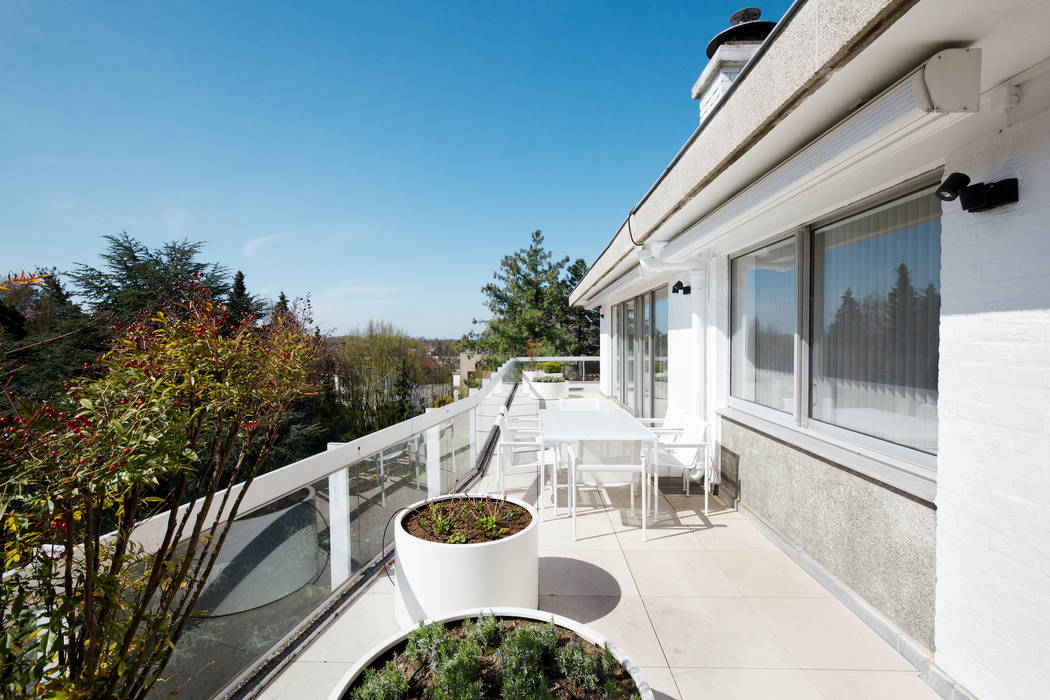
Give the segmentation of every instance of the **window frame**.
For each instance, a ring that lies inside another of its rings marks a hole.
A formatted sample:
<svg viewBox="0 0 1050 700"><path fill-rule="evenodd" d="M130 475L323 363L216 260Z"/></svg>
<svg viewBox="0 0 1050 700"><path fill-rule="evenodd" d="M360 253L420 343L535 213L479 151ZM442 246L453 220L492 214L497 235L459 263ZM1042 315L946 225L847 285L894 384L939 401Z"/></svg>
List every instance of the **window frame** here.
<svg viewBox="0 0 1050 700"><path fill-rule="evenodd" d="M794 350L794 412L790 414L732 395L731 380L727 392L727 406L740 417L748 415L857 454L863 458L884 461L899 469L924 479L936 480L937 455L821 421L812 417L810 409L812 349L813 277L812 243L815 230L864 213L927 190L931 193L939 183L941 173L937 171L910 179L870 197L866 197L795 228L768 237L754 244L733 252L727 257L728 279L725 327L730 330L728 345L730 378L733 372L732 329L734 307L733 288L733 260L756 251L794 238L796 246L797 311Z"/></svg>
<svg viewBox="0 0 1050 700"><path fill-rule="evenodd" d="M634 295L611 306L611 313L620 315L619 334L612 337L613 344L621 349L615 369L616 375L614 382L618 382L618 390L613 392L613 397L619 405L635 416L649 418L653 417L655 406L655 319L656 291L665 290L669 304L669 285L666 283ZM627 344L627 308L629 304L633 305L634 312L631 324L634 336L634 365L632 374L634 390L631 403L627 403L627 377L628 373ZM647 363L649 368L648 377L644 369Z"/></svg>

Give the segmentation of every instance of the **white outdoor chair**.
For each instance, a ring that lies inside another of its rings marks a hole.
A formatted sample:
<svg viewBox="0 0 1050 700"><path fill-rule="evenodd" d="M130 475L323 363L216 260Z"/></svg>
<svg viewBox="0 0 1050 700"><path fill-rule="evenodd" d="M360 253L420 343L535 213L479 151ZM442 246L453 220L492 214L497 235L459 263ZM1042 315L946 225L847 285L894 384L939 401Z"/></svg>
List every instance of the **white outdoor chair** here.
<svg viewBox="0 0 1050 700"><path fill-rule="evenodd" d="M634 503L635 481L641 482L642 520L642 540L646 541L646 525L648 518L648 503L646 465L642 444L638 441L610 442L606 441L601 442L587 441L568 448L570 486L569 506L572 519L573 539L577 539L576 526L578 491L584 475L620 474L627 478L622 482L609 482L601 478L597 485L601 488L621 483L629 485L632 511L634 513ZM581 448L579 456L575 447Z"/></svg>
<svg viewBox="0 0 1050 700"><path fill-rule="evenodd" d="M659 494L658 478L662 475L680 472L683 480L683 488L687 496L689 495L691 477L702 471L704 475L705 503L705 515L708 514L710 486L710 476L706 457L707 437L707 423L695 415L687 414L683 419L681 428L677 435L666 437L662 436L658 444L656 460L653 471L654 485L654 496L658 498Z"/></svg>
<svg viewBox="0 0 1050 700"><path fill-rule="evenodd" d="M517 468L533 470L545 468L546 464L550 463L556 476L558 459L556 450L548 448L540 455L539 428L514 428L509 426L505 415L501 411L497 416L496 422L501 434L497 446L497 479L500 493L505 495L505 475L510 468ZM528 452L537 452L535 460L516 464L514 462L514 455ZM542 493L537 496L542 498Z"/></svg>

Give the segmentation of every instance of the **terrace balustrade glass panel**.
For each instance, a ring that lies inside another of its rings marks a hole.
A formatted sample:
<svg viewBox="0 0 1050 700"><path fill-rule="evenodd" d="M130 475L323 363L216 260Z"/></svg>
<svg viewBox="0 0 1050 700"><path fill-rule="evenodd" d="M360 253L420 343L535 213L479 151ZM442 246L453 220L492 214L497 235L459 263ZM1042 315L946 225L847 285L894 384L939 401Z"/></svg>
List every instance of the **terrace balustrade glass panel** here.
<svg viewBox="0 0 1050 700"><path fill-rule="evenodd" d="M733 259L731 266L732 285L731 300L731 396L789 413L794 412L794 346L797 327L797 283L796 244L793 238L760 249Z"/></svg>
<svg viewBox="0 0 1050 700"><path fill-rule="evenodd" d="M940 304L940 200L926 190L813 231L813 290L810 410L813 419L929 453L937 452L938 353Z"/></svg>

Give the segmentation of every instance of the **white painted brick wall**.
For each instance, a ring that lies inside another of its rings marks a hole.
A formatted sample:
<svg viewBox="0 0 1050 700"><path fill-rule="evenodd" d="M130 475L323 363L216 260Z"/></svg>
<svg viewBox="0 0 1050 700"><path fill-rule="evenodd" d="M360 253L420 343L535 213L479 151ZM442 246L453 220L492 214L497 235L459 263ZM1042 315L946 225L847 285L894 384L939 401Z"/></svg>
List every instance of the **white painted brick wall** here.
<svg viewBox="0 0 1050 700"><path fill-rule="evenodd" d="M1021 202L988 213L963 213L957 202L944 204L942 246L942 290L937 517L936 664L982 700L1040 698L1050 696L1050 113L1044 113L950 155L945 172L963 171L976 182L1019 177Z"/></svg>

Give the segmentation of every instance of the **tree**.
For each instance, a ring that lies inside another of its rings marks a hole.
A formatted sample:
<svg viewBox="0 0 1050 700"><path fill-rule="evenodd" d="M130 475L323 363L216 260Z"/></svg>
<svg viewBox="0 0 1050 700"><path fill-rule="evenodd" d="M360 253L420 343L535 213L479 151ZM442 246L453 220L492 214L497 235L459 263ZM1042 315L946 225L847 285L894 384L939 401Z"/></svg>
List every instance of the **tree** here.
<svg viewBox="0 0 1050 700"><path fill-rule="evenodd" d="M193 282L207 289L213 298L220 301L225 299L229 293L228 270L218 264L202 262L196 259L205 244L186 240L166 242L158 250L153 250L125 232L118 235L103 235L108 244L107 250L101 254L104 264L98 268L80 263L69 275L75 285L77 294L87 299L93 313L108 313L117 322L125 326L140 315L150 316L175 299L180 286Z"/></svg>
<svg viewBox="0 0 1050 700"><path fill-rule="evenodd" d="M285 293L281 291L277 302L273 308L274 315L281 314L287 314L289 307L289 301Z"/></svg>
<svg viewBox="0 0 1050 700"><path fill-rule="evenodd" d="M4 373L7 379L7 389L24 400L37 401L51 400L62 394L62 380L82 375L85 364L94 360L105 348L107 332L100 319L93 319L82 311L64 288L57 273L53 270L37 270L40 281L35 285L0 291L0 303L19 319L21 333L11 333L5 328L5 340L9 340L3 352L9 367ZM11 415L10 406L0 406L0 415Z"/></svg>
<svg viewBox="0 0 1050 700"><path fill-rule="evenodd" d="M563 317L559 322L569 335L569 344L564 350L564 354L574 356L590 356L599 354L600 312L596 309L590 310L582 307L572 306L568 303L569 296L582 280L588 269L586 262L581 257L566 268L566 277L562 284L561 294L565 300Z"/></svg>
<svg viewBox="0 0 1050 700"><path fill-rule="evenodd" d="M70 382L64 403L47 404L8 421L0 435L0 515L5 574L0 585L0 621L5 633L0 649L0 694L6 697L144 698L158 681L189 620L258 467L274 447L285 410L291 402L313 391L320 349L301 319L292 313L261 329L245 321L230 334L225 310L202 285L184 287L185 299L123 330L98 362L99 374ZM159 542L147 547L135 539L135 525L144 510L161 514L167 526ZM202 509L178 510L185 496L202 498ZM155 496L157 480L171 481L173 488ZM208 515L212 505L228 519ZM228 487L243 482L240 492Z"/></svg>
<svg viewBox="0 0 1050 700"><path fill-rule="evenodd" d="M227 305L230 321L234 324L239 324L241 320L249 316L257 318L261 317L265 310L265 303L257 296L249 294L246 287L244 273L239 270L235 274ZM287 311L288 299L284 298L284 307Z"/></svg>
<svg viewBox="0 0 1050 700"><path fill-rule="evenodd" d="M503 258L498 269L493 275L495 281L484 286L481 291L487 299L486 303L493 315L473 347L497 353L522 355L529 340L541 355L559 355L592 352L597 348L597 312L571 308L568 303L569 294L586 272L586 263L580 258L570 265L568 256L553 262L552 254L544 249L542 232L538 230L532 233L529 246Z"/></svg>

